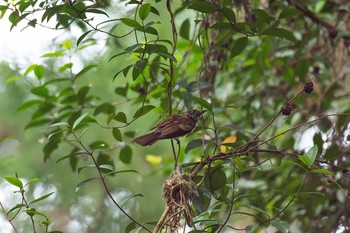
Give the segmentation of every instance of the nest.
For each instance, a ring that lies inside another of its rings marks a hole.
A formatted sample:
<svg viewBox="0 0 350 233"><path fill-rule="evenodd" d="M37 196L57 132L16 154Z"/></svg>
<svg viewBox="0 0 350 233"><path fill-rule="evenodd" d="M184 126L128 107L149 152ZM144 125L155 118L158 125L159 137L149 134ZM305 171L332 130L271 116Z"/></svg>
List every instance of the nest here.
<svg viewBox="0 0 350 233"><path fill-rule="evenodd" d="M180 223L181 216L184 215L187 225L191 227L193 223L192 219L194 215L194 211L191 209L190 204L192 200L193 195L198 196L197 186L182 170L179 166L176 166L171 176L167 179L163 185L163 197L165 201L167 206L164 221L162 225L165 226L173 231L179 227Z"/></svg>

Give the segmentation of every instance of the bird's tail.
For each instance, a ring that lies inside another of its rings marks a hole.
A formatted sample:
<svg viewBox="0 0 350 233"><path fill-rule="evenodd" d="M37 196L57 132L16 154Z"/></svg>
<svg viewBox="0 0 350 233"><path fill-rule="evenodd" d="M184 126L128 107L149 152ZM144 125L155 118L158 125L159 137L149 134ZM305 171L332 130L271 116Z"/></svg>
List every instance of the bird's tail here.
<svg viewBox="0 0 350 233"><path fill-rule="evenodd" d="M136 143L137 143L143 146L149 146L153 144L158 140L159 134L158 132L153 132L136 138L132 141Z"/></svg>

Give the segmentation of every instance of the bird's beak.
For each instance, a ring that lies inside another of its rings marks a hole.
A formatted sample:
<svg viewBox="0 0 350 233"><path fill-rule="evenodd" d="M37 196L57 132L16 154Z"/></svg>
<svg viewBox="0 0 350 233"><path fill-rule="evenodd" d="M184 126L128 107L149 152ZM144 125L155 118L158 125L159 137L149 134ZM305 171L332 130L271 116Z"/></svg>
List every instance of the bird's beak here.
<svg viewBox="0 0 350 233"><path fill-rule="evenodd" d="M205 113L207 110L201 110L200 113L201 115Z"/></svg>

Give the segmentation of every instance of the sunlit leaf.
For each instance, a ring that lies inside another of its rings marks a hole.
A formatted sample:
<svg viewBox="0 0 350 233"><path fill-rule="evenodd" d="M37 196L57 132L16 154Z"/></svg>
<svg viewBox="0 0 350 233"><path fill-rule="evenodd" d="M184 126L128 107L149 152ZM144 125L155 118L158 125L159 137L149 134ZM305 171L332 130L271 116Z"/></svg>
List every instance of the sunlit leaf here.
<svg viewBox="0 0 350 233"><path fill-rule="evenodd" d="M72 128L74 130L81 122L88 114L89 113L84 113L84 114L79 117L79 118L74 121Z"/></svg>
<svg viewBox="0 0 350 233"><path fill-rule="evenodd" d="M67 63L65 64L61 66L60 66L58 70L60 71L58 72L62 72L66 70L67 69L68 69L72 68L73 64L74 63Z"/></svg>
<svg viewBox="0 0 350 233"><path fill-rule="evenodd" d="M220 147L220 151L223 153L225 153L232 150L233 148L229 146L224 145L224 144L228 144L228 143L232 144L236 142L237 141L237 137L236 135L232 135L226 138L222 141L222 145Z"/></svg>
<svg viewBox="0 0 350 233"><path fill-rule="evenodd" d="M156 166L160 164L162 160L162 157L160 156L155 155L151 154L147 154L145 157L145 160L154 166Z"/></svg>
<svg viewBox="0 0 350 233"><path fill-rule="evenodd" d="M21 188L23 188L23 184L21 180L20 180L16 177L4 177L6 181L15 186Z"/></svg>
<svg viewBox="0 0 350 233"><path fill-rule="evenodd" d="M65 52L63 51L55 51L57 52L53 52L47 53L41 56L42 57L57 57L65 55Z"/></svg>

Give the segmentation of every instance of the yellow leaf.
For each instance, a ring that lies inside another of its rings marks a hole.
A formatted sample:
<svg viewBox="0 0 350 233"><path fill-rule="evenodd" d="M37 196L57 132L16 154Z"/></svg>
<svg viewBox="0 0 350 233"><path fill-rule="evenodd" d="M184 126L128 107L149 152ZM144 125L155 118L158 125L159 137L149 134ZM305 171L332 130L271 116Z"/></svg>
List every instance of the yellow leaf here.
<svg viewBox="0 0 350 233"><path fill-rule="evenodd" d="M231 136L230 136L224 139L224 142L223 140L222 144L235 143L237 139L237 136L233 135ZM220 151L223 153L225 153L229 151L233 150L233 148L229 146L221 145L220 147Z"/></svg>
<svg viewBox="0 0 350 233"><path fill-rule="evenodd" d="M146 161L153 165L154 166L155 166L161 163L162 159L161 157L156 155L149 154L145 156Z"/></svg>

